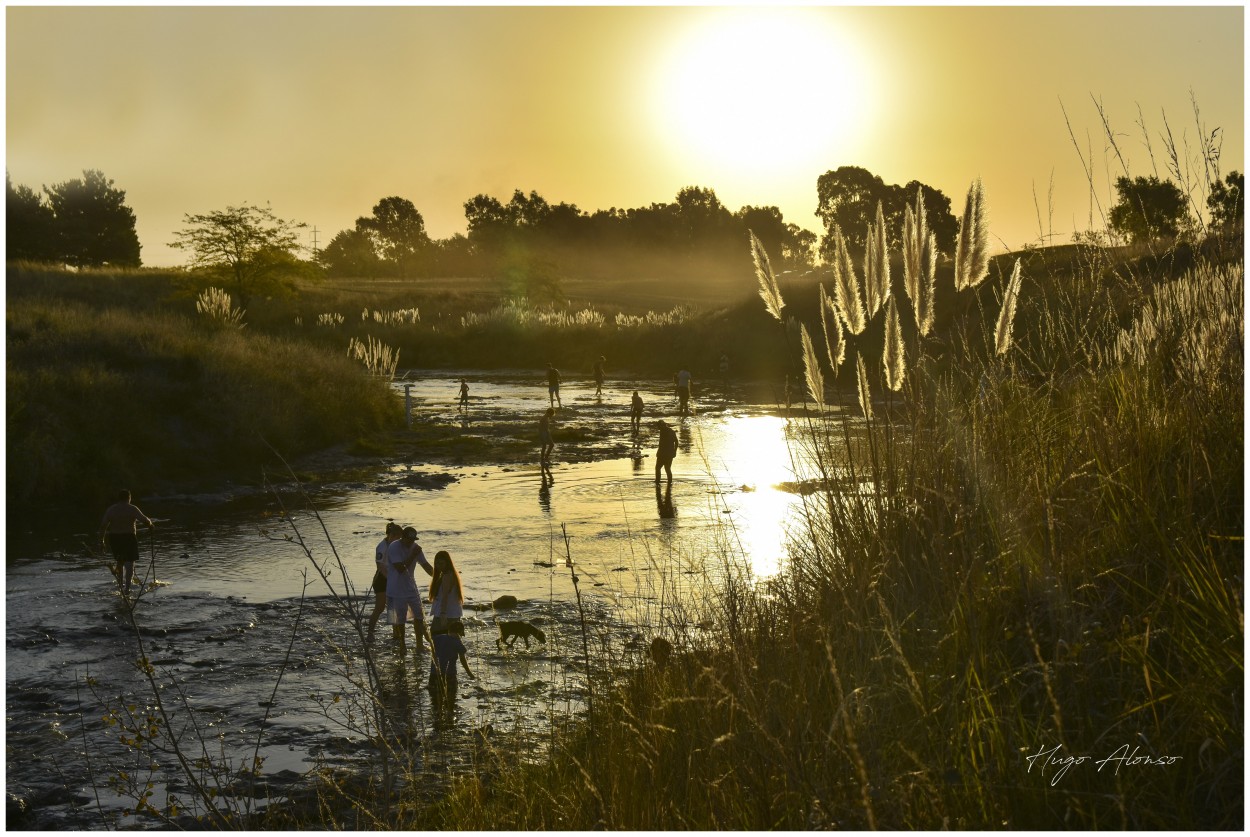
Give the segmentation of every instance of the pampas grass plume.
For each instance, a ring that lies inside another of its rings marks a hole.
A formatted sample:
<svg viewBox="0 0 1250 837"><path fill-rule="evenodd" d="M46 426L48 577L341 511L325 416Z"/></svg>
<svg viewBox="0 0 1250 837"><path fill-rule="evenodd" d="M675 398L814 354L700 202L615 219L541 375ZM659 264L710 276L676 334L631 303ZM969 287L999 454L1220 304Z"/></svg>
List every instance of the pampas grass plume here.
<svg viewBox="0 0 1250 837"><path fill-rule="evenodd" d="M862 355L857 354L857 378L860 404L866 419L871 420L873 417L871 401L871 394L868 382L867 371Z"/></svg>
<svg viewBox="0 0 1250 837"><path fill-rule="evenodd" d="M782 311L784 306L778 285L767 255L761 243L752 231L749 231L750 244L755 267L756 274L760 284L760 294L765 304L766 310L780 322L782 322Z"/></svg>
<svg viewBox="0 0 1250 837"><path fill-rule="evenodd" d="M926 210L923 201L923 191L918 187L914 212L910 206L905 208L903 249L904 259L904 284L912 305L918 331L923 337L931 332L933 325L933 307L936 259L936 236L928 230Z"/></svg>
<svg viewBox="0 0 1250 837"><path fill-rule="evenodd" d="M840 228L835 225L833 230L835 238L835 257L832 265L834 274L834 292L838 308L849 331L853 334L861 334L867 326L867 318L864 309L859 280L853 265Z"/></svg>
<svg viewBox="0 0 1250 837"><path fill-rule="evenodd" d="M819 360L806 325L801 325L801 338L803 353L805 377L808 390L815 401L819 410L823 412L825 400L824 395L824 383L819 364Z"/></svg>
<svg viewBox="0 0 1250 837"><path fill-rule="evenodd" d="M883 356L883 363L886 383L894 392L902 389L906 368L904 344L899 316L896 303L893 297L889 298L886 310L885 342Z"/></svg>
<svg viewBox="0 0 1250 837"><path fill-rule="evenodd" d="M966 201L964 214L961 220L955 260L955 284L957 290L975 287L987 276L989 263L988 246L988 229L982 185L979 177L970 187Z"/></svg>
<svg viewBox="0 0 1250 837"><path fill-rule="evenodd" d="M1012 275L1005 290L995 335L996 354L1003 357L1010 348L1012 341L1012 329L1016 306L1022 279L1019 259L1017 259Z"/></svg>
<svg viewBox="0 0 1250 837"><path fill-rule="evenodd" d="M843 333L841 316L833 299L829 297L821 283L819 290L821 320L824 332L826 348L830 362L831 368L835 376L845 358L846 344Z"/></svg>

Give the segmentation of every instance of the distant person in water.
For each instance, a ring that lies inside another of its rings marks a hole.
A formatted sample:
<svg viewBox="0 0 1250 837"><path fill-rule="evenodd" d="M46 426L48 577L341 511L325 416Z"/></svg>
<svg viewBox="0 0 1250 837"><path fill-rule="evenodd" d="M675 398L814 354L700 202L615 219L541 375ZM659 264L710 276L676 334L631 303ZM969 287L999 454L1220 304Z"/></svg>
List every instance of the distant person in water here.
<svg viewBox="0 0 1250 837"><path fill-rule="evenodd" d="M676 389L679 402L679 406L681 415L685 415L687 411L691 390L691 373L683 367L675 376Z"/></svg>
<svg viewBox="0 0 1250 837"><path fill-rule="evenodd" d="M460 409L467 410L469 398L469 387L465 379L461 379L459 393L459 405Z"/></svg>
<svg viewBox="0 0 1250 837"><path fill-rule="evenodd" d="M394 639L400 652L406 652L404 627L411 619L417 640L418 652L427 638L421 596L415 581L415 567L419 563L428 574L433 575L433 570L417 541L418 537L414 527L408 526L403 529L399 539L390 543L387 549L388 568L387 589L387 599Z"/></svg>
<svg viewBox="0 0 1250 837"><path fill-rule="evenodd" d="M544 475L550 474L550 457L554 447L554 442L551 429L551 422L554 415L554 408L549 407L540 420L539 425L539 434L541 447L540 462Z"/></svg>
<svg viewBox="0 0 1250 837"><path fill-rule="evenodd" d="M639 434L644 407L643 401L636 389L633 393L631 404L631 431L633 435Z"/></svg>
<svg viewBox="0 0 1250 837"><path fill-rule="evenodd" d="M372 640L378 621L387 608L388 549L390 544L399 539L402 533L401 527L393 522L388 522L385 527L385 535L375 548L375 560L376 568L372 584L375 595L375 605L368 624L368 639Z"/></svg>
<svg viewBox="0 0 1250 837"><path fill-rule="evenodd" d="M596 396L602 396L602 389L605 379L604 365L606 361L606 357L600 356L598 360L594 365L594 376L596 384Z"/></svg>
<svg viewBox="0 0 1250 837"><path fill-rule="evenodd" d="M673 429L664 420L659 420L656 424L659 434L659 438L655 471L655 479L657 484L659 483L662 469L667 473L667 482L672 483L672 473L671 466L677 451L677 436Z"/></svg>
<svg viewBox="0 0 1250 837"><path fill-rule="evenodd" d="M441 550L436 553L434 561L434 570L429 590L429 597L431 604L431 635L445 633L450 623L461 619L463 615L463 590L460 578L448 551Z"/></svg>
<svg viewBox="0 0 1250 837"><path fill-rule="evenodd" d="M547 366L547 373L549 397L549 402L553 407L557 404L562 407L562 402L560 399L560 387L561 379L559 371L549 363Z"/></svg>
<svg viewBox="0 0 1250 837"><path fill-rule="evenodd" d="M123 595L129 596L136 562L139 556L138 548L137 527L140 521L151 530L154 526L153 521L131 503L130 491L122 489L116 496L115 502L107 508L102 518L101 531L102 546L106 542L114 559L114 572Z"/></svg>

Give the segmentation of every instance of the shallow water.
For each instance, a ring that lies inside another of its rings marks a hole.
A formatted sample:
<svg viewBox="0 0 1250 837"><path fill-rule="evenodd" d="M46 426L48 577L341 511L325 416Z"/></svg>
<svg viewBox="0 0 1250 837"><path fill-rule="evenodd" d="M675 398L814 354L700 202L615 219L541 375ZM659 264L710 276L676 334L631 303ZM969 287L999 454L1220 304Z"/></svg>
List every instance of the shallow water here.
<svg viewBox="0 0 1250 837"><path fill-rule="evenodd" d="M329 583L356 608L371 612L372 553L387 519L416 526L427 558L446 548L461 572L466 594L466 647L477 681L463 680L453 721L434 723L424 687L428 656L395 656L384 621L374 644L387 710L408 730L423 767L446 774L468 765L472 741L483 729L530 736L537 751L555 719L582 706L584 696L578 592L601 659L639 663L649 637L714 621L717 581L731 571L765 579L783 566L785 531L797 521L799 495L775 487L804 479L792 469L786 422L771 405L750 403L739 389L697 388L693 414L681 419L667 382L609 381L601 398L589 382L566 381L556 418L553 482L542 481L537 460L537 420L549 400L539 374L462 372L409 375L414 421L450 425L464 434L535 440L532 462L477 462L449 468L417 463L380 467L375 481L308 487L308 497L286 487L269 496L224 503L136 497L143 511L160 520L136 572L160 580L139 602L136 640L104 564L88 556L89 533L10 532L6 603L7 788L35 803L41 827L136 826L156 822L122 815L126 800L100 788L105 777L137 776L139 760L104 718L108 708L152 705L151 693L135 665L141 639L177 728L193 719L234 765L249 759L261 728L262 773L274 797L316 763L363 769L371 752L357 732L340 724L359 691L344 680L345 658L360 662L347 620L313 567L313 560L330 569ZM655 419L662 415L677 427L680 442L671 489L654 482ZM498 649L496 618L528 620L546 631L547 643ZM186 787L169 776L171 759L163 756L152 779L158 807L170 791L186 800ZM636 386L648 405L640 436L630 436L627 403ZM489 604L505 593L519 599L516 609L496 617ZM471 381L468 413L455 405L461 375Z"/></svg>

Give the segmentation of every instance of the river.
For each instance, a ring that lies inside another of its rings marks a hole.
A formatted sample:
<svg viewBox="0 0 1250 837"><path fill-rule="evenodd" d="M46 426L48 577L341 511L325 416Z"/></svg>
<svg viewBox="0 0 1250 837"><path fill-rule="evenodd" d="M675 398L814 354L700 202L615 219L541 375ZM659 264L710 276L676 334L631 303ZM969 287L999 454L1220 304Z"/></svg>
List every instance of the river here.
<svg viewBox="0 0 1250 837"><path fill-rule="evenodd" d="M135 806L118 783L152 782L154 806L165 807L170 792L186 806L190 792L167 754L152 759L121 742L121 728L109 717L152 712L152 692L135 665L141 640L175 728L194 721L216 760L237 767L258 751L267 790L252 795L279 798L313 767L369 768L364 736L345 719L356 689L342 675L359 648L331 589L312 570L314 560L332 570L328 582L339 595L369 613L374 548L388 519L417 528L425 554L449 550L465 583L467 655L478 679L463 682L452 720L436 724L423 686L429 656L395 655L384 622L373 646L391 703L420 746L423 766L446 776L469 768L472 742L500 732L534 741L535 753L555 722L581 710L585 696L581 613L592 629L595 659L644 665L646 644L657 634L673 640L715 624L718 583L730 572L757 580L775 575L784 564L786 532L798 522L800 502L783 412L745 387L696 382L693 414L680 418L670 382L609 380L598 397L590 380L566 381L556 419L552 482L542 480L537 459L537 419L549 402L544 379L537 372L408 372L413 421L483 439L481 460L441 466L437 450L425 462L381 463L372 479L305 486L306 497L284 482L268 493L241 492L205 497L135 497L136 504L159 522L152 536L142 535L139 575L153 580L135 610L137 637L108 572L88 551L95 539L96 511L74 516L61 531L25 531L9 522L6 605L7 789L30 803L38 828L154 827L157 819L125 812ZM664 417L679 431L671 488L654 481L655 420ZM544 630L547 642L498 649L496 619L526 620ZM635 387L648 406L638 437L630 434L627 404ZM533 457L492 457L501 438L533 449ZM516 608L496 614L490 604L502 595L516 596ZM471 386L467 411L454 403L462 376Z"/></svg>

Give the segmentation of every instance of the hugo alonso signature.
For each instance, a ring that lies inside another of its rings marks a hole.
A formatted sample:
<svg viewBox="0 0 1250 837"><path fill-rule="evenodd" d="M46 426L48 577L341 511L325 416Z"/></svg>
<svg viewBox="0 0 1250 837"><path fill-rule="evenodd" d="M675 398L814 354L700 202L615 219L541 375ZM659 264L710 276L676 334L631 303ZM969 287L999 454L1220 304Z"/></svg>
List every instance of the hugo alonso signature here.
<svg viewBox="0 0 1250 837"><path fill-rule="evenodd" d="M1051 773L1050 785L1054 787L1071 768L1089 763L1097 765L1097 772L1103 772L1104 768L1109 768L1112 775L1117 775L1122 767L1164 767L1182 760L1181 756L1152 756L1145 754L1139 754L1141 747L1124 744L1107 757L1096 760L1090 755L1060 755L1061 744L1047 749L1044 745L1036 754L1025 756L1028 764L1027 772L1031 773L1035 766L1039 767L1039 774L1044 777Z"/></svg>

